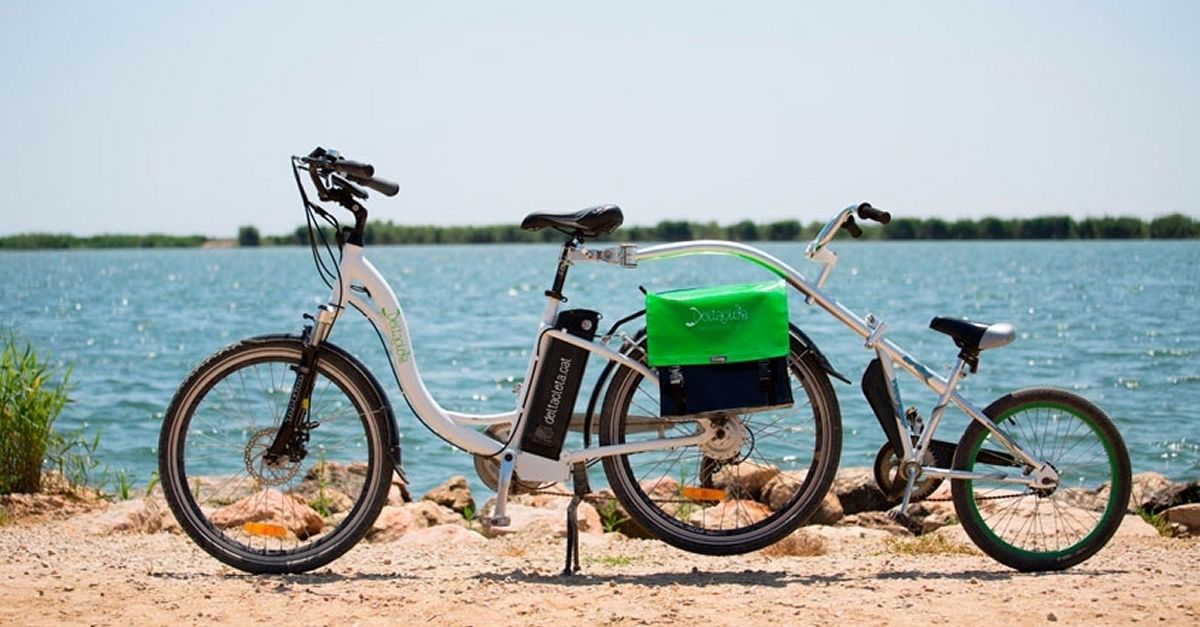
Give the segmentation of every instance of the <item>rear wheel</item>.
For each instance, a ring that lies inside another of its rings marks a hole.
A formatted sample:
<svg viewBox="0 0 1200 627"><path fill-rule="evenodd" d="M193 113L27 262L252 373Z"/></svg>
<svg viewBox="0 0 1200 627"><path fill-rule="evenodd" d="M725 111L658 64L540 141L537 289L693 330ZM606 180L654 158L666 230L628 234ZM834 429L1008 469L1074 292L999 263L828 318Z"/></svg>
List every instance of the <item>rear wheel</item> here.
<svg viewBox="0 0 1200 627"><path fill-rule="evenodd" d="M645 381L640 374L625 368L618 371L606 395L600 426L600 442L604 445L693 435L700 428L717 430L721 438L700 447L689 447L602 458L610 487L631 518L662 541L687 551L715 555L738 554L760 549L783 538L808 519L820 505L836 473L841 447L841 424L838 404L827 375L816 355L794 336L788 363L795 404L788 408L749 414L731 414L701 420L694 416L660 417L659 388Z"/></svg>
<svg viewBox="0 0 1200 627"><path fill-rule="evenodd" d="M952 480L952 493L956 512L965 531L983 551L1001 563L1022 571L1064 570L1087 559L1103 547L1120 526L1130 497L1131 473L1128 453L1118 430L1104 412L1083 397L1060 390L1037 388L1016 391L993 402L983 411L1013 441L1032 457L1048 463L1060 479L1054 487L1034 488L990 479ZM997 475L1019 475L1037 470L1021 466L983 425L972 421L959 442L954 459L954 469Z"/></svg>
<svg viewBox="0 0 1200 627"><path fill-rule="evenodd" d="M184 531L205 551L232 567L252 573L297 573L323 566L347 551L367 532L388 497L393 466L388 455L391 443L386 403L364 370L332 345L322 347L309 409L309 420L318 424L307 430L306 455L269 464L263 456L278 432L289 400L303 346L298 337L274 336L243 341L210 357L190 375L177 392L165 416L159 447L160 475L166 499Z"/></svg>

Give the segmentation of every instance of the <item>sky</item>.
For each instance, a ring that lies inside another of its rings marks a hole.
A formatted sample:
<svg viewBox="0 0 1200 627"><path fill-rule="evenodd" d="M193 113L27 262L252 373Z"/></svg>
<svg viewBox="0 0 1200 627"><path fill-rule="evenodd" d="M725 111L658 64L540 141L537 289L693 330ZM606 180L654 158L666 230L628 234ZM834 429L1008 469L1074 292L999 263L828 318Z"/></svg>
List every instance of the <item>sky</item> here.
<svg viewBox="0 0 1200 627"><path fill-rule="evenodd" d="M733 221L823 220L841 207L866 200L899 216L965 218L1048 215L1153 217L1176 211L1200 218L1200 2L1015 1L835 2L325 2L0 0L0 233L171 233L232 237L243 224L273 235L290 232L304 221L287 158L321 144L368 163L403 187L399 198L372 197L372 216L402 224L515 224L529 211L570 211L608 202L622 206L628 224L650 225L665 219Z"/></svg>

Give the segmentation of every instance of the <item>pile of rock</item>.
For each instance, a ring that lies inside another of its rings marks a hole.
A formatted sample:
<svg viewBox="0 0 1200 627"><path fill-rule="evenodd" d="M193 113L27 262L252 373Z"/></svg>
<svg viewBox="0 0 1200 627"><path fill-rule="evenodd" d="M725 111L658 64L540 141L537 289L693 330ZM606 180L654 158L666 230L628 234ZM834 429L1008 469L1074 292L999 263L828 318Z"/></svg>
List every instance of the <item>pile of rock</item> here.
<svg viewBox="0 0 1200 627"><path fill-rule="evenodd" d="M464 477L455 476L415 501L401 481L393 479L386 505L366 536L368 542L402 542L414 544L477 543L500 536L563 537L570 489L554 485L543 493L512 496L506 509L512 525L494 528L486 524L494 506L494 497L479 507ZM295 489L230 495L227 504L208 514L216 525L230 529L261 522L294 538L304 539L326 531L330 521L338 521L352 505L349 495L357 493L366 469L327 463L318 477L313 470ZM903 527L885 513L897 503L879 491L869 468L853 468L840 470L832 487L808 524L825 527L869 529L892 535L929 534L957 522L947 481L927 499L910 507L910 521ZM113 503L60 495L10 495L0 498L0 505L16 520L33 520L73 515L93 536L121 532L179 532L179 527L158 489L144 498ZM804 476L746 463L714 472L711 485L728 496L724 501L674 513L711 526L719 521L741 525L767 516L783 504ZM1140 512L1167 524L1174 535L1200 535L1200 482L1176 483L1157 473L1140 473L1134 477L1130 513ZM607 489L579 506L577 517L583 535L615 531L634 538L652 537L624 512ZM665 478L642 485L646 492L667 502L681 493L676 481ZM1128 533L1157 533L1136 516L1127 517ZM1105 494L1073 493L1077 506L1090 507ZM198 488L204 492L208 483L201 481ZM57 516L47 510L61 509Z"/></svg>

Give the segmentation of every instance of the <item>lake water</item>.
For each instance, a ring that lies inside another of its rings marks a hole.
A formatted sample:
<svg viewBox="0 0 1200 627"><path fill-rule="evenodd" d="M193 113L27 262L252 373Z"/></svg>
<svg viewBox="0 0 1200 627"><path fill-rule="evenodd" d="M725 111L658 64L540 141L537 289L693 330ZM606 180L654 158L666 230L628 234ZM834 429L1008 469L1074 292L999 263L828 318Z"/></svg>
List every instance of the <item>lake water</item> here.
<svg viewBox="0 0 1200 627"><path fill-rule="evenodd" d="M1019 242L850 242L837 245L842 260L825 288L859 314L874 313L889 324L890 336L933 369L947 370L957 352L948 338L926 329L931 316L940 314L1014 323L1018 341L983 355L980 372L963 383L962 393L981 407L1004 392L1021 386L1048 385L1075 390L1098 403L1115 419L1129 445L1135 472L1154 470L1181 481L1200 478L1200 243L1167 241ZM56 363L71 364L72 399L57 423L60 429L80 428L101 432L100 457L111 468L124 470L142 486L156 467L156 446L162 414L180 380L206 355L247 335L300 330L303 313L312 311L329 292L317 278L307 248L219 250L38 251L0 253L0 327L18 332ZM463 247L372 247L367 253L393 285L405 308L417 358L428 387L445 407L474 413L511 410L513 382L520 380L557 255L556 246L491 246ZM576 265L566 287L571 306L600 310L607 324L641 307L639 285L653 290L765 278L761 270L729 258L708 256L653 262L631 271L607 265ZM845 422L843 466L869 466L883 437L856 383L873 353L831 317L793 297L792 318L855 385L834 382ZM335 328L332 340L359 356L388 388L400 422L406 470L418 493L454 474L465 474L478 490L469 454L447 454L449 446L423 428L403 403L376 336L362 318L352 314ZM812 277L818 267L804 262L801 244L767 244L762 247ZM934 400L914 379L901 375L905 401L927 414ZM953 414L938 431L940 439L957 440L966 420Z"/></svg>

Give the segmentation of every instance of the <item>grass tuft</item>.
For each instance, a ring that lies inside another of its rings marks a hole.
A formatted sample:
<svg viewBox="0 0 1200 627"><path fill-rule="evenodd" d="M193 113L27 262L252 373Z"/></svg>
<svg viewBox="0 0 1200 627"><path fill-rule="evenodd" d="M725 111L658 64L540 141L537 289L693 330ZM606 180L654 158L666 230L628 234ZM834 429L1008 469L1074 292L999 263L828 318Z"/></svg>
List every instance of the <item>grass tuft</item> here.
<svg viewBox="0 0 1200 627"><path fill-rule="evenodd" d="M903 537L894 537L886 539L884 544L887 550L893 553L908 555L978 555L979 553L975 548L963 545L939 534L927 534L911 538Z"/></svg>
<svg viewBox="0 0 1200 627"><path fill-rule="evenodd" d="M1174 531L1170 523L1162 513L1155 513L1144 507L1137 509L1136 514L1146 522L1155 528L1160 537L1174 537Z"/></svg>
<svg viewBox="0 0 1200 627"><path fill-rule="evenodd" d="M68 400L67 393L69 370L60 376L35 353L30 343L18 340L15 334L8 332L3 335L0 353L0 494L19 493L35 493L40 491L43 465L47 455L63 447L63 439L54 433L53 424Z"/></svg>

